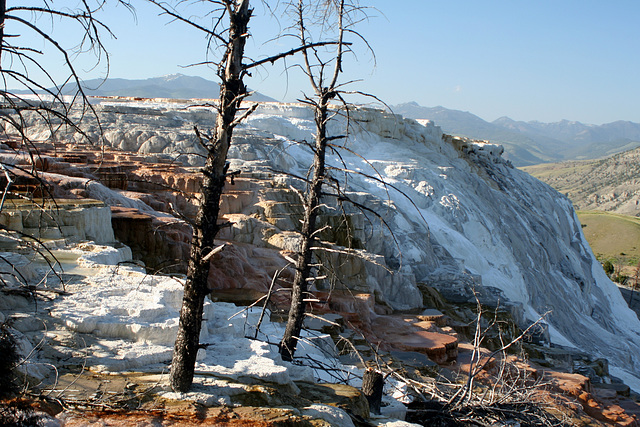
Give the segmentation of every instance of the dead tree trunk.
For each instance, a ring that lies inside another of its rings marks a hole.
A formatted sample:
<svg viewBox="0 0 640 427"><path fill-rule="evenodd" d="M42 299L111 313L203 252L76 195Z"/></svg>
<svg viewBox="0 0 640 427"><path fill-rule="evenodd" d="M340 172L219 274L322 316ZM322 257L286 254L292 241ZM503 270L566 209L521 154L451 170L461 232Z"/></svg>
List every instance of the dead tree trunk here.
<svg viewBox="0 0 640 427"><path fill-rule="evenodd" d="M202 199L196 219L178 332L173 357L170 376L171 387L177 391L187 391L192 383L202 321L204 298L208 294L209 256L212 252L215 238L221 227L218 223L220 199L227 176L227 154L231 141L233 130L242 120L254 111L258 104L254 104L237 117L241 102L248 94L242 79L251 69L306 50L336 43L332 41L312 43L248 64L243 64L245 43L248 36L248 25L252 12L249 6L250 0L220 0L212 2L222 5L229 18L229 28L224 30L218 29L222 16L216 23L213 30L209 30L180 14L160 0L148 0L162 9L164 13L179 21L205 32L210 39L222 43L226 50L223 58L216 64L221 82L218 115L212 137L200 138L208 150L207 158L203 173Z"/></svg>
<svg viewBox="0 0 640 427"><path fill-rule="evenodd" d="M379 415L380 413L381 401L383 392L384 378L381 372L371 368L367 368L365 371L363 376L362 389L363 395L368 399L370 410L373 414Z"/></svg>
<svg viewBox="0 0 640 427"><path fill-rule="evenodd" d="M193 379L201 329L204 299L208 292L209 260L204 258L214 249L214 240L221 227L218 223L220 206L220 199L227 176L227 155L240 103L246 95L246 88L243 82L243 70L242 62L248 27L252 11L249 7L249 0L241 0L237 2L225 2L230 23L225 57L220 65L221 84L220 89L219 110L213 135L204 141L208 149L207 161L202 171L204 178L202 192L202 199L196 219L179 324L170 374L170 385L175 391L186 392L191 386Z"/></svg>
<svg viewBox="0 0 640 427"><path fill-rule="evenodd" d="M284 361L292 361L304 320L306 305L304 299L308 291L308 280L310 276L311 268L312 249L317 216L320 203L322 187L325 175L325 158L327 145L326 128L329 96L323 96L316 110L315 119L317 133L315 139L315 152L312 178L309 191L306 199L301 235L301 246L295 266L296 270L292 288L291 305L284 335L280 344L279 351Z"/></svg>
<svg viewBox="0 0 640 427"><path fill-rule="evenodd" d="M313 149L314 155L314 162L312 166L312 177L308 186L301 236L300 248L296 262L296 272L294 278L289 315L284 335L278 348L283 360L291 361L295 353L305 315L306 304L304 299L308 292L308 283L311 271L311 261L316 232L316 223L325 175L325 160L327 147L330 142L343 137L328 136L327 127L330 117L330 101L339 96L338 78L342 70L342 58L345 46L344 37L345 29L343 22L345 11L345 0L338 0L326 12L323 4L309 5L303 0L298 0L296 10L298 21L299 38L301 46L309 46L308 31L305 22L305 13L311 11L312 17L319 7L330 15L334 14L337 22L336 28L338 33L335 51L330 54L328 59L324 60L318 50L312 47L302 50L305 72L315 93L315 99L307 98L305 102L311 105L314 110L316 132Z"/></svg>
<svg viewBox="0 0 640 427"><path fill-rule="evenodd" d="M6 5L6 0L0 0L0 70L1 68L1 61L4 43L4 29L5 25Z"/></svg>

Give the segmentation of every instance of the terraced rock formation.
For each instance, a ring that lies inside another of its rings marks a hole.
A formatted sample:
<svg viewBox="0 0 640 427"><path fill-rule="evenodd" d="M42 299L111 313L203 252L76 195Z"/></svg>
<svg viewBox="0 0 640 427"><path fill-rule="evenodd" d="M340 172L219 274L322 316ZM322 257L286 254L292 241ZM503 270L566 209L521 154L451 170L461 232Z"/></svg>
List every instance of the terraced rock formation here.
<svg viewBox="0 0 640 427"><path fill-rule="evenodd" d="M342 194L328 194L320 217L327 226L320 239L333 242L334 252L317 255L322 265L309 302L311 314L333 313L333 336L348 335L364 354L366 341L388 346L389 351L429 356L443 364L452 361L461 347L459 341L473 316L476 295L485 305L504 307L502 314L523 329L550 310L542 336L556 346L578 347L592 356L609 359L611 375L632 382L640 360L640 322L605 275L586 242L568 199L504 161L501 146L445 136L432 122L425 125L390 114L361 107L355 110L345 151L331 160L332 177L341 183ZM79 135L61 132L53 143L47 130L33 120L32 136L42 138L41 177L58 197L96 199L113 209L115 228L122 227L121 239L128 240L138 259L143 259L149 270L166 267L159 262L165 257L179 271L189 239L188 220L193 214L198 188L198 146L193 139L193 124L206 128L215 114L206 108L144 101L122 103L109 101L97 107L107 134L104 155L83 146ZM228 186L224 202L229 227L219 236L226 249L212 259L211 298L247 303L267 293L276 271L283 271L275 281L270 305L275 319L287 302L287 289L291 271L286 266L297 248L299 196L311 154L300 142L311 138L313 114L301 105L264 104L239 129L231 151L230 170L240 173ZM443 325L436 320L397 317L410 309L415 317L426 308L441 308L432 303L438 293L463 308ZM87 122L87 133L98 141L96 130ZM336 134L344 129L338 120L330 130ZM24 161L10 152L4 162ZM378 212L379 217L357 208L359 204ZM346 205L342 195L357 202L355 208ZM43 191L26 183L25 191ZM344 176L338 168L349 169L352 173Z"/></svg>

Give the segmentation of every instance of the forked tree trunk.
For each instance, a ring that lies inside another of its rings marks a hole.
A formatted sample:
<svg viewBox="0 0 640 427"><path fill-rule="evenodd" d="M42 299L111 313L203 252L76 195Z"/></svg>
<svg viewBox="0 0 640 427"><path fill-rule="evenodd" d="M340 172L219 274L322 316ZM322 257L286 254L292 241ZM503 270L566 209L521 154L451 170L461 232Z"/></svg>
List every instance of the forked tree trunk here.
<svg viewBox="0 0 640 427"><path fill-rule="evenodd" d="M247 91L242 81L243 73L242 61L248 26L252 11L249 7L249 0L240 0L235 8L231 5L229 12L230 24L227 49L220 89L220 108L212 138L208 142L210 146L205 166L202 172L204 176L201 202L196 219L179 324L170 374L170 383L173 390L183 392L188 391L192 385L197 352L200 347L199 339L202 322L204 299L208 292L209 261L203 262L203 258L214 248L214 240L220 228L218 221L220 206L220 200L226 178L227 170L226 162L233 129L233 125L240 103Z"/></svg>
<svg viewBox="0 0 640 427"><path fill-rule="evenodd" d="M316 129L315 148L312 181L305 203L305 208L301 233L301 244L296 264L296 269L292 288L291 305L285 332L279 347L279 351L283 360L292 361L301 331L305 315L306 304L304 300L308 291L308 280L311 270L312 249L316 227L316 222L321 195L322 186L325 176L325 158L327 143L326 129L328 104L330 96L324 94L316 108L315 115Z"/></svg>

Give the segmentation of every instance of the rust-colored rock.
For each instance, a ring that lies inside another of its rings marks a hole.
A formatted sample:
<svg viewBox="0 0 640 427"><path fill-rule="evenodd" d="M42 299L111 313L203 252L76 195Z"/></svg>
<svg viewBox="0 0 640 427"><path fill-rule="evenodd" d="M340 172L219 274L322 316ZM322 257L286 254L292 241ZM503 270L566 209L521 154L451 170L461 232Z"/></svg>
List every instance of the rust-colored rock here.
<svg viewBox="0 0 640 427"><path fill-rule="evenodd" d="M153 217L134 208L112 207L112 224L115 236L118 240L131 248L134 259L142 260L149 269L164 272L179 272L186 271L186 264L189 255L191 235L191 230L188 225L163 217Z"/></svg>
<svg viewBox="0 0 640 427"><path fill-rule="evenodd" d="M216 408L199 408L184 412L160 410L152 411L129 411L91 412L71 413L64 416L64 426L69 427L101 426L126 427L135 427L143 425L172 426L183 426L187 427L204 426L262 427L313 426L311 422L296 414L292 409L241 407L235 408L220 407Z"/></svg>
<svg viewBox="0 0 640 427"><path fill-rule="evenodd" d="M456 360L458 352L458 341L455 337L437 332L426 330L424 326L431 328L431 322L411 322L411 317L405 316L392 315L388 316L378 316L372 321L371 330L380 340L380 346L383 348L396 350L417 352L425 354L433 361L439 364L445 364L450 363Z"/></svg>

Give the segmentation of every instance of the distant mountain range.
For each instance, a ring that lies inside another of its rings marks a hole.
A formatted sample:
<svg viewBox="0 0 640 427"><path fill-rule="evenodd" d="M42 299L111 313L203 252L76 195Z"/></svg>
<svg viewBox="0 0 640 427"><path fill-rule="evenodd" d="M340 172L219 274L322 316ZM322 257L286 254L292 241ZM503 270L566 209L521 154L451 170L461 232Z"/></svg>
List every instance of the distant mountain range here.
<svg viewBox="0 0 640 427"><path fill-rule="evenodd" d="M563 120L559 122L551 123L515 121L507 117L502 117L492 122L488 122L471 113L440 107L424 107L414 102L392 106L393 112L415 119L429 119L442 128L445 133L490 141L501 144L505 147L505 156L516 166L525 166L548 162L554 162L600 158L632 149L640 146L640 124L626 121L618 121L601 125L592 125ZM216 98L220 92L218 83L200 77L175 74L166 76L135 80L116 78L87 80L83 82L85 93L90 96L123 96L147 98L172 98L181 99L204 98ZM277 100L256 92L248 99L258 102L273 102ZM64 94L74 94L77 88L74 83L64 87Z"/></svg>
<svg viewBox="0 0 640 427"><path fill-rule="evenodd" d="M552 123L514 121L507 117L502 117L492 122L488 122L471 113L439 107L424 107L414 102L392 106L394 112L408 118L433 120L445 133L477 139L482 139L501 144L505 146L505 156L517 166L524 166L547 162L555 162L567 160L596 159L629 150L640 146L640 124L627 121L618 121L601 125L592 125L568 120Z"/></svg>
<svg viewBox="0 0 640 427"><path fill-rule="evenodd" d="M134 79L110 78L106 80L100 79L91 79L83 82L83 87L87 96L123 96L147 98L168 98L181 99L204 98L217 98L219 94L219 84L201 77L178 74L164 76L145 79ZM249 99L256 102L271 102L276 100L256 92ZM64 87L63 94L74 94L77 90L77 85L69 84Z"/></svg>

